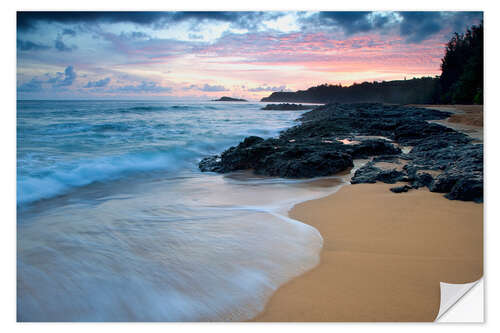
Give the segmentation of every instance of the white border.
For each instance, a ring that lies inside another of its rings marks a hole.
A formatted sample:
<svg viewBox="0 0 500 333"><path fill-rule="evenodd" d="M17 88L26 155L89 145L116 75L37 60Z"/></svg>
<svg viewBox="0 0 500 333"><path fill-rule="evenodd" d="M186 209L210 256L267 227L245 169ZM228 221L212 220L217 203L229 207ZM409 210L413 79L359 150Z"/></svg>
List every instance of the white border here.
<svg viewBox="0 0 500 333"><path fill-rule="evenodd" d="M2 40L2 102L0 128L2 148L1 176L2 230L1 248L2 260L0 315L2 331L7 332L15 330L62 332L68 331L77 332L120 330L122 332L134 332L138 329L159 332L175 329L189 330L228 331L241 330L245 331L282 329L293 332L304 329L329 332L340 329L350 331L355 331L368 329L372 332L400 331L419 332L423 329L428 330L442 329L457 332L473 330L483 328L499 330L499 265L488 263L499 260L494 256L499 253L499 225L498 212L493 208L498 200L498 191L499 185L497 173L500 169L497 152L499 148L498 132L500 106L496 97L499 85L498 56L500 52L498 45L499 27L500 18L492 1L475 2L458 0L450 1L421 0L417 2L385 1L299 1L295 0L281 1L256 0L239 2L226 0L166 2L145 0L130 2L87 0L83 2L71 2L60 0L3 1L1 10ZM485 90L485 182L485 269L486 294L485 315L486 324L363 324L250 324L240 323L232 324L21 324L15 323L16 299L16 269L15 186L16 158L15 135L16 122L15 113L16 47L15 10L362 10L484 10L486 63Z"/></svg>
<svg viewBox="0 0 500 333"><path fill-rule="evenodd" d="M443 309L443 304L441 304L440 311L436 321L443 323L482 323L484 320L484 286L483 279L469 284L461 285L466 293L462 294L458 294L457 297L452 300L454 302L449 309ZM443 289L441 284L441 295L443 295Z"/></svg>

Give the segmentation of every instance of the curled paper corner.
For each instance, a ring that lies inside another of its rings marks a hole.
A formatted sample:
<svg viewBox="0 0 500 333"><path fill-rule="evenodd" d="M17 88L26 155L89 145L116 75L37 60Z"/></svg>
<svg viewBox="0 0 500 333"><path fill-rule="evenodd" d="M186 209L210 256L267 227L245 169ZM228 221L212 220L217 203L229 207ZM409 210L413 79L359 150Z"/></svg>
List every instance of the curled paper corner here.
<svg viewBox="0 0 500 333"><path fill-rule="evenodd" d="M440 322L449 321L444 319L443 315L444 315L458 302L475 286L480 283L482 287L483 278L473 282L462 284L452 284L448 283L440 282L440 295L441 295L439 312L436 317L435 321ZM483 292L481 287L480 299L481 307L481 319L482 317L482 306ZM460 319L451 321L458 322L462 321L464 322L469 321L464 318L464 320ZM476 304L472 306L476 306Z"/></svg>

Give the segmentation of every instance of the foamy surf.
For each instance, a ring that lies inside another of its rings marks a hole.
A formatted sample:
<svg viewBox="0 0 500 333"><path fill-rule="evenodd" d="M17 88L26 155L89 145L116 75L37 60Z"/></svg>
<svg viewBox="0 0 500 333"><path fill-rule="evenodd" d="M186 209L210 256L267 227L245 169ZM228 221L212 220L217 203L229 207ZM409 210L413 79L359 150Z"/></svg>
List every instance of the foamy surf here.
<svg viewBox="0 0 500 333"><path fill-rule="evenodd" d="M264 309L265 304L277 288L294 277L317 266L323 240L316 229L279 213L280 208L288 206L291 201L306 200L331 193L335 188L307 185L297 182L265 182L261 184L237 182L218 174L203 177L134 184L120 196L114 197L102 193L108 199L84 202L73 195L63 203L25 218L25 223L18 225L18 319L22 321L239 321L251 319ZM274 198L273 205L269 205L269 198ZM190 194L179 198L179 193Z"/></svg>
<svg viewBox="0 0 500 333"><path fill-rule="evenodd" d="M225 176L199 173L196 163L202 157L220 151L249 135L272 136L292 125L300 112L261 111L258 103L243 103L236 106L219 103L207 103L81 102L20 102L18 116L18 209L17 242L18 261L17 308L19 321L238 321L251 319L262 311L268 299L279 286L317 265L322 244L321 235L312 227L289 218L285 213L293 204L332 193L342 181L332 180L329 186L313 181L275 179L237 174Z"/></svg>
<svg viewBox="0 0 500 333"><path fill-rule="evenodd" d="M277 135L279 131L292 125L294 120L299 114L295 112L272 112L260 110L261 105L257 103L245 103L237 106L220 103L137 102L132 101L18 101L17 134L17 202L20 206L68 193L78 188L97 182L106 182L129 177L146 172L162 172L168 177L174 177L177 172L185 169L196 170L197 161L207 155L219 152L237 143L249 134L267 137Z"/></svg>

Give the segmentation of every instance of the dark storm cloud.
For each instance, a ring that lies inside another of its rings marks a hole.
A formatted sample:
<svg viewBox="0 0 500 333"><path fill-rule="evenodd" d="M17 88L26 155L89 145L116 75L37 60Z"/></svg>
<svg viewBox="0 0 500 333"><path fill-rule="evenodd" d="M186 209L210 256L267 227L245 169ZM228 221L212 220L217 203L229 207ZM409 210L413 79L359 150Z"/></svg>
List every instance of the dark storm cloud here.
<svg viewBox="0 0 500 333"><path fill-rule="evenodd" d="M400 12L400 15L404 18L400 25L400 32L401 36L405 37L408 42L420 42L428 38L442 29L444 21L440 12Z"/></svg>
<svg viewBox="0 0 500 333"><path fill-rule="evenodd" d="M155 27L162 27L169 23L175 23L188 20L198 21L211 20L216 21L229 22L241 28L251 28L257 26L262 20L277 17L284 14L277 12L226 12L208 11L166 12L91 12L67 12L17 12L17 26L19 31L34 29L38 22L75 24L82 23L132 23L140 25L149 25Z"/></svg>
<svg viewBox="0 0 500 333"><path fill-rule="evenodd" d="M439 32L445 28L451 27L454 32L461 32L465 30L465 28L478 23L482 20L483 16L482 12L400 12L399 14L404 18L400 25L400 32L401 36L405 37L407 41L417 43L422 41Z"/></svg>
<svg viewBox="0 0 500 333"><path fill-rule="evenodd" d="M49 46L37 43L30 41L28 41L17 39L17 49L21 51L41 50L45 50L50 48Z"/></svg>
<svg viewBox="0 0 500 333"><path fill-rule="evenodd" d="M188 19L203 20L211 20L224 21L231 22L236 20L238 16L236 12L227 12L205 11L200 11L196 12L173 12L170 17L172 21L176 22L179 21L183 21Z"/></svg>
<svg viewBox="0 0 500 333"><path fill-rule="evenodd" d="M458 32L465 31L466 28L483 20L483 12L454 12L450 20L454 31Z"/></svg>
<svg viewBox="0 0 500 333"><path fill-rule="evenodd" d="M110 83L111 79L110 77L96 81L90 81L83 87L86 88L98 88L107 86Z"/></svg>
<svg viewBox="0 0 500 333"><path fill-rule="evenodd" d="M387 13L383 14L366 11L345 11L329 12L319 12L310 16L305 16L301 13L299 13L299 21L305 29L310 27L319 28L339 28L343 30L346 35L349 35L383 28L390 23L390 18L394 16L394 13Z"/></svg>
<svg viewBox="0 0 500 333"><path fill-rule="evenodd" d="M17 26L19 30L35 29L36 24L40 22L52 22L72 24L79 23L95 23L99 22L108 23L120 23L127 22L139 24L151 24L159 20L166 14L162 12L104 12L106 11L98 12L85 11L79 12L64 11L54 12L47 11L43 12L36 12L17 12Z"/></svg>
<svg viewBox="0 0 500 333"><path fill-rule="evenodd" d="M429 11L421 12L410 11L382 13L357 11L351 12L345 12L321 12L306 18L300 19L304 27L317 25L319 27L333 27L341 28L346 35L374 31L381 31L388 28L396 28L400 36L404 37L407 43L419 43L431 37L449 26L455 31L463 31L465 27L473 24L477 24L482 18L482 12L433 12ZM399 20L395 19L397 15L401 16Z"/></svg>
<svg viewBox="0 0 500 333"><path fill-rule="evenodd" d="M343 11L339 12L320 12L309 15L303 12L297 12L298 20L303 29L339 28L347 35L377 31L386 31L393 28L410 43L418 43L429 38L447 27L451 27L456 31L463 31L466 26L478 23L482 18L482 12L392 12L382 13L362 11ZM170 24L176 24L183 21L188 21L192 23L191 29L195 32L200 29L199 23L209 21L228 22L234 27L254 30L261 26L263 21L275 19L287 13L285 12L238 12L216 11L194 11L180 12L17 12L17 24L19 31L35 28L39 22L73 24L86 23L90 24L107 23L130 23L157 28L163 28ZM76 31L68 28L62 31L61 35L75 36ZM67 50L63 44L57 50ZM130 38L141 38L141 36L126 36ZM400 19L396 19L399 13Z"/></svg>
<svg viewBox="0 0 500 333"><path fill-rule="evenodd" d="M322 12L318 13L318 18L320 23L324 25L333 25L340 26L346 33L350 34L360 32L364 32L374 29L374 24L369 19L369 14L372 12L363 12L359 11L353 12L346 12Z"/></svg>

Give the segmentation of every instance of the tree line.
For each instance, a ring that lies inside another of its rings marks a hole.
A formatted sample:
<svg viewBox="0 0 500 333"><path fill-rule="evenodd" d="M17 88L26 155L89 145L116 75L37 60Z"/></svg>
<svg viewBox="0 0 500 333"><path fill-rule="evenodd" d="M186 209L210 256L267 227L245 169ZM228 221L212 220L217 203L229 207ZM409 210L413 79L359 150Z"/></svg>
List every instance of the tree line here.
<svg viewBox="0 0 500 333"><path fill-rule="evenodd" d="M463 34L455 33L446 46L446 52L441 64L442 73L440 77L440 94L441 102L445 103L462 104L483 104L483 27L483 23L477 26L473 26Z"/></svg>
<svg viewBox="0 0 500 333"><path fill-rule="evenodd" d="M338 102L342 103L359 102L379 102L405 104L483 104L483 22L477 26L473 26L464 33L455 33L451 39L446 45L446 51L441 63L442 75L435 77L414 78L409 80L401 80L377 82L365 82L345 87L341 85L333 85L325 84L294 92L274 92L268 97L262 98L263 102L286 102L321 103Z"/></svg>

